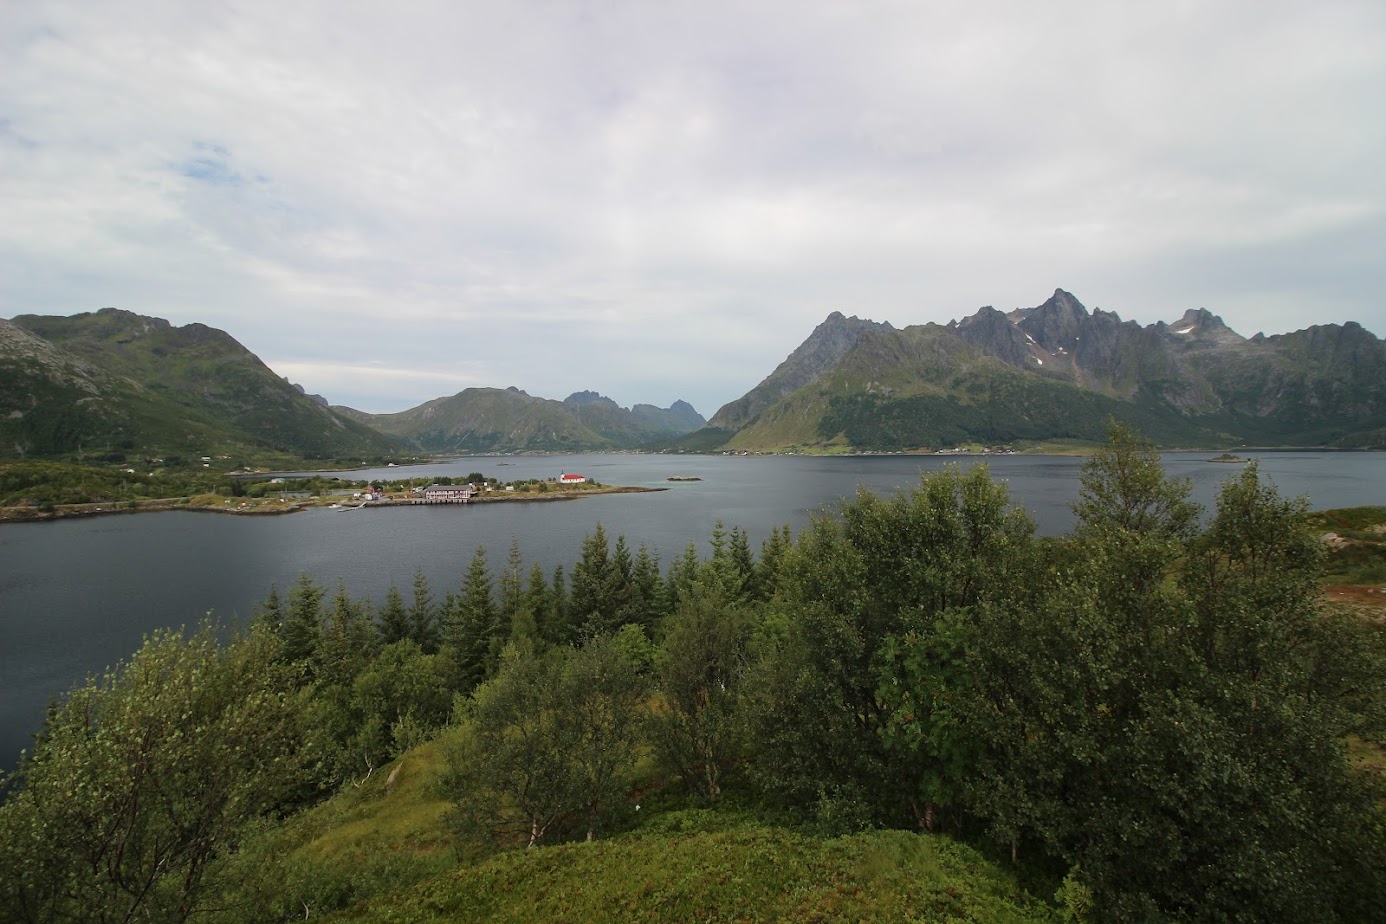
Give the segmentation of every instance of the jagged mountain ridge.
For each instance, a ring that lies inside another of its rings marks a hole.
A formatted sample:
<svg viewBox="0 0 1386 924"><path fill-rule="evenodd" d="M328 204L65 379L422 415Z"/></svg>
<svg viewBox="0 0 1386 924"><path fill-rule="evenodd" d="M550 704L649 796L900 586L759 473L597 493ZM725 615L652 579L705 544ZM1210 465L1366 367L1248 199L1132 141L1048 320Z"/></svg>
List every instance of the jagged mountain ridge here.
<svg viewBox="0 0 1386 924"><path fill-rule="evenodd" d="M864 336L872 332L893 330L888 322L876 322L843 315L834 310L794 352L760 383L743 397L723 406L708 423L710 427L733 431L739 429L769 407L796 391L810 384L836 365Z"/></svg>
<svg viewBox="0 0 1386 924"><path fill-rule="evenodd" d="M394 414L372 415L342 407L336 409L363 423L406 440L421 449L432 452L579 451L635 448L657 440L681 436L705 425L703 418L686 402L677 401L667 410L642 403L629 410L594 391L576 392L563 401L533 396L513 386L506 388L470 388Z"/></svg>
<svg viewBox="0 0 1386 924"><path fill-rule="evenodd" d="M0 323L0 455L41 457L101 450L156 455L265 454L306 459L393 456L403 447L398 441L340 416L316 402L276 374L229 334L198 323L177 327L167 321L112 308L69 316L22 315Z"/></svg>
<svg viewBox="0 0 1386 924"><path fill-rule="evenodd" d="M1189 310L1175 323L1143 326L1100 309L1090 312L1073 295L1060 289L1039 306L1004 313L988 306L957 322L900 328L832 315L766 381L716 414L711 424L742 422L718 435L729 449L827 448L890 449L936 448L957 443L1099 438L1108 416L1130 421L1163 445L1210 446L1231 444L1373 446L1386 434L1386 344L1354 322L1316 326L1294 333L1243 338L1205 308ZM710 429L700 437L708 449Z"/></svg>
<svg viewBox="0 0 1386 924"><path fill-rule="evenodd" d="M657 440L680 436L704 426L707 422L688 404L680 399L667 409L648 404L638 404L629 409L621 407L613 400L593 391L581 391L568 396L563 402L582 423L594 432L621 447L634 447Z"/></svg>

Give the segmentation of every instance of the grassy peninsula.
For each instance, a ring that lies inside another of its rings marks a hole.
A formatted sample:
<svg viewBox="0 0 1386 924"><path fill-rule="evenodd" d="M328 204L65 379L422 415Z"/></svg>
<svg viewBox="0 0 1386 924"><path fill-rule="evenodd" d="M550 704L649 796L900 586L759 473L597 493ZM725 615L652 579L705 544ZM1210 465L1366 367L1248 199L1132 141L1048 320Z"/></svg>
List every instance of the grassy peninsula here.
<svg viewBox="0 0 1386 924"><path fill-rule="evenodd" d="M0 522L18 522L125 513L188 510L243 515L269 515L291 513L314 506L391 506L419 501L419 491L437 478L402 478L370 481L341 476L284 477L268 473L213 471L209 469L157 467L145 472L117 465L94 466L57 462L0 462ZM477 485L477 494L470 503L566 500L603 494L651 491L663 489L613 486L590 481L563 485L555 479L522 479L508 482L473 472L460 481ZM370 500L363 499L365 492L372 492Z"/></svg>

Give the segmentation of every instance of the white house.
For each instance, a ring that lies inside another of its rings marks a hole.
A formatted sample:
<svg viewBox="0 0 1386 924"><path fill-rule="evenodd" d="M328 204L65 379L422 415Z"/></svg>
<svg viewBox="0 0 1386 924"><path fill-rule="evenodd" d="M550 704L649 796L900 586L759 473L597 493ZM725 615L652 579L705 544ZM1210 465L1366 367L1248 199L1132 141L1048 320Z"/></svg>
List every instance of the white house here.
<svg viewBox="0 0 1386 924"><path fill-rule="evenodd" d="M560 475L559 483L567 485L584 483L588 481L587 477L579 474L564 473Z"/></svg>

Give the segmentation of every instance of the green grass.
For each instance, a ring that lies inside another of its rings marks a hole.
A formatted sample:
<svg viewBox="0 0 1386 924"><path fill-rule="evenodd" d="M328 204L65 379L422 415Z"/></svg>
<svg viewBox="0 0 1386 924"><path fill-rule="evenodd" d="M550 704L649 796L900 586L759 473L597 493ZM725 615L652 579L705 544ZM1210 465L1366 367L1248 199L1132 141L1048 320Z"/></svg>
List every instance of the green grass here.
<svg viewBox="0 0 1386 924"><path fill-rule="evenodd" d="M665 815L633 833L609 840L512 851L452 871L338 915L338 921L393 922L622 921L959 921L1019 922L1060 920L1054 909L1025 895L1011 877L971 849L946 838L883 830L829 840L770 826L734 814L704 810L686 810Z"/></svg>
<svg viewBox="0 0 1386 924"><path fill-rule="evenodd" d="M453 731L422 746L324 802L247 838L234 858L220 921L272 921L322 917L351 922L660 921L947 921L1030 922L1062 920L1054 907L1027 894L1009 870L950 838L879 830L834 839L776 825L730 803L716 809L694 808L677 791L653 789L641 799L643 812L625 812L617 835L590 843L576 842L469 857L452 839L445 816L448 806L438 784ZM387 791L387 774L397 765L402 769ZM642 774L654 773L647 761Z"/></svg>
<svg viewBox="0 0 1386 924"><path fill-rule="evenodd" d="M1341 539L1329 547L1325 569L1327 582L1341 584L1386 584L1386 506L1365 506L1319 511L1311 514L1309 522L1313 528L1323 533L1333 533Z"/></svg>
<svg viewBox="0 0 1386 924"><path fill-rule="evenodd" d="M223 920L256 921L301 919L308 912L315 917L394 891L456 867L456 859L443 816L449 806L436 784L443 765L443 738L415 748L398 760L376 771L360 785L349 785L327 801L279 823L269 825L241 846L228 876L233 886L224 903L232 909ZM393 786L386 785L391 771L400 769Z"/></svg>
<svg viewBox="0 0 1386 924"><path fill-rule="evenodd" d="M1386 506L1363 506L1362 507L1340 508L1314 512L1310 517L1311 522L1325 529L1341 532L1345 530L1356 531L1369 530L1375 527L1386 526Z"/></svg>

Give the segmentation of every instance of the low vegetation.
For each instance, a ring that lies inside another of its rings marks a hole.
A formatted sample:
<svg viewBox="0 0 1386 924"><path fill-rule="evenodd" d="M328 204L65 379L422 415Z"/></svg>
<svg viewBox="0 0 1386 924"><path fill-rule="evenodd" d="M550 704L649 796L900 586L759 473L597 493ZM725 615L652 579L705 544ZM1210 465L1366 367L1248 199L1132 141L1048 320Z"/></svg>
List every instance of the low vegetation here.
<svg viewBox="0 0 1386 924"><path fill-rule="evenodd" d="M1386 584L1386 507L1373 506L1316 512L1310 516L1309 523L1313 528L1320 530L1331 551L1326 568L1326 578L1333 583L1357 585L1368 584Z"/></svg>
<svg viewBox="0 0 1386 924"><path fill-rule="evenodd" d="M526 566L518 546L494 566L478 548L459 588L437 598L422 576L378 605L303 580L266 598L248 632L209 648L212 632L155 637L126 667L64 699L0 804L0 916L22 921L157 919L414 921L603 920L1368 921L1386 892L1386 820L1376 766L1386 718L1381 632L1324 601L1322 523L1263 483L1251 464L1226 483L1207 525L1147 444L1115 425L1108 446L1085 465L1072 535L1044 540L983 468L948 470L891 499L864 493L796 536L777 530L755 555L741 529L717 527L707 557L691 547L668 563L595 529L569 573ZM1373 535L1376 513L1332 511L1340 530ZM267 747L246 748L260 727Z"/></svg>
<svg viewBox="0 0 1386 924"><path fill-rule="evenodd" d="M279 477L227 471L223 461L219 470L182 465L171 467L159 460L142 466L149 471L138 471L123 462L94 467L55 462L0 462L0 519L19 520L130 510L205 509L243 513L276 513L305 506L360 498L362 493L378 487L385 501L402 501L416 498L418 490L434 482L446 484L477 484L484 500L567 496L635 489L610 487L594 481L562 485L552 479L524 479L506 483L474 473L459 479L448 477L381 480L359 480L344 476Z"/></svg>

